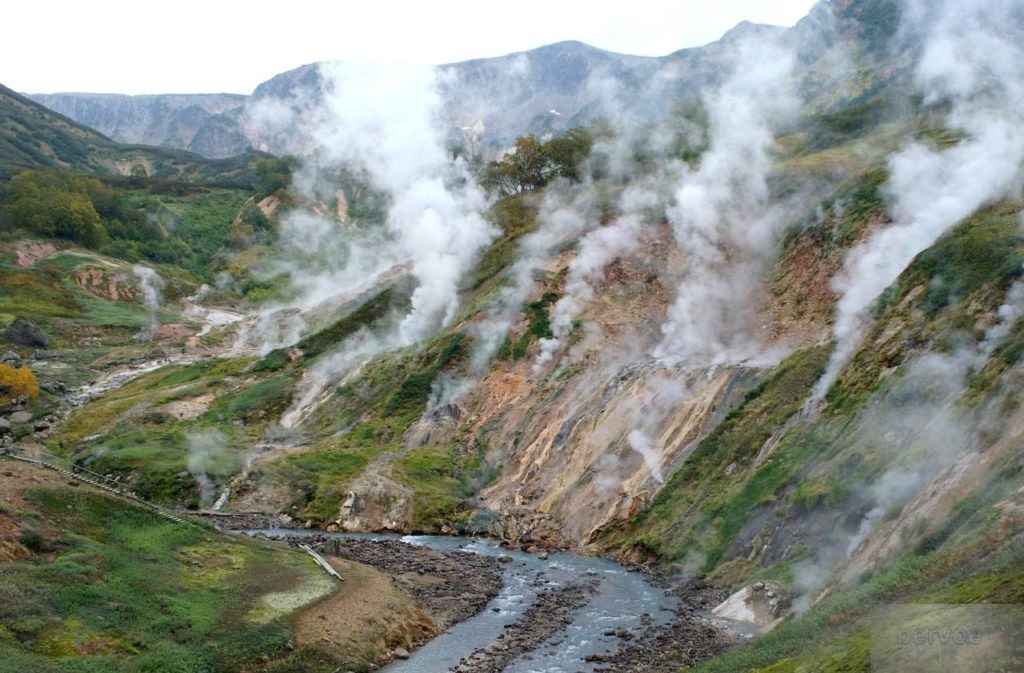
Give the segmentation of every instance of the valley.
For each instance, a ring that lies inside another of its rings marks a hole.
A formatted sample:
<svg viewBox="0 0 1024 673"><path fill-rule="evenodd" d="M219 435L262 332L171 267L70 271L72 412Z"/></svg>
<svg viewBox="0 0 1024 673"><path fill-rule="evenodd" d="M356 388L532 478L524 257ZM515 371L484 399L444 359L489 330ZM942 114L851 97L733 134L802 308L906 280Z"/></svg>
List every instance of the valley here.
<svg viewBox="0 0 1024 673"><path fill-rule="evenodd" d="M829 0L788 29L742 23L717 42L659 57L631 57L568 42L497 58L436 66L315 63L271 78L250 96L61 94L28 97L0 88L0 671L174 673L391 671L488 673L762 672L899 670L878 626L901 604L1007 609L992 670L1015 670L1021 659L1017 606L1024 601L1024 369L1024 74L1020 3L940 0Z"/></svg>

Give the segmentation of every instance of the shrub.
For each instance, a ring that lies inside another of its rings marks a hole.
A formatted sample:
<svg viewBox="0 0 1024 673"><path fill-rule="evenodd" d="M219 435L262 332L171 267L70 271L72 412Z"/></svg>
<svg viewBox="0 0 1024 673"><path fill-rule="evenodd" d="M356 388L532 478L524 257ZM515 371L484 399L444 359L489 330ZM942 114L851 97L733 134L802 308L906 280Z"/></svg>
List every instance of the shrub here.
<svg viewBox="0 0 1024 673"><path fill-rule="evenodd" d="M0 402L6 402L21 396L35 398L39 393L38 385L35 375L28 367L24 366L17 368L4 364L0 364Z"/></svg>

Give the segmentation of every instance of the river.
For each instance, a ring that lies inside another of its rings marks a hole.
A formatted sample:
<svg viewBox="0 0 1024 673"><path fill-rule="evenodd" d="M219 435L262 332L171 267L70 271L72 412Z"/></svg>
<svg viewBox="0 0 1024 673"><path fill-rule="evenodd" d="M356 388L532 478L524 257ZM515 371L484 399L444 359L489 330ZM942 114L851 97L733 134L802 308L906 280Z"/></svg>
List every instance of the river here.
<svg viewBox="0 0 1024 673"><path fill-rule="evenodd" d="M388 673L443 673L459 664L460 659L493 642L507 626L521 619L540 591L586 580L597 580L598 587L584 608L576 612L567 628L531 652L522 655L505 669L505 673L592 673L601 664L583 660L589 655L603 654L619 648L623 641L619 636L607 633L627 631L636 636L648 628L665 624L671 619L678 600L667 595L638 572L631 571L610 560L564 552L551 552L547 558L501 547L493 541L455 537L325 533L319 531L263 530L248 533L274 537L310 535L341 538L398 539L409 544L426 546L443 551L463 551L485 555L510 557L512 561L503 565L503 585L499 594L478 614L454 626L411 654L409 659L396 661L379 670Z"/></svg>

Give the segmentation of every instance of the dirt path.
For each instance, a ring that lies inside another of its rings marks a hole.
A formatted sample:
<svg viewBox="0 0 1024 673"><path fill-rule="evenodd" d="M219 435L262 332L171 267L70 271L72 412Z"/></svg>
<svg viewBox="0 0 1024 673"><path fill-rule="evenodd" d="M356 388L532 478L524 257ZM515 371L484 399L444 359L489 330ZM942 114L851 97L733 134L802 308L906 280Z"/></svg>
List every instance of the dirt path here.
<svg viewBox="0 0 1024 673"><path fill-rule="evenodd" d="M330 556L328 560L345 578L333 594L301 613L294 623L297 645L312 647L330 655L340 661L357 658L369 648L388 654L397 648L413 649L439 633L439 627L427 612L416 605L415 601L393 579L369 566Z"/></svg>

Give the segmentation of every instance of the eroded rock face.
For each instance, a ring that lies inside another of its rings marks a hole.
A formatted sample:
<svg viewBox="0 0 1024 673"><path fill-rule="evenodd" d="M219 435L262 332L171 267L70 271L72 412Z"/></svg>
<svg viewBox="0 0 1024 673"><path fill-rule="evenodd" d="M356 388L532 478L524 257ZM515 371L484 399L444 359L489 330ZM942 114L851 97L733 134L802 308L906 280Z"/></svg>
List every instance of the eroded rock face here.
<svg viewBox="0 0 1024 673"><path fill-rule="evenodd" d="M350 485L348 495L340 505L337 523L343 530L352 531L393 530L398 531L408 530L413 514L414 502L411 490L385 476L371 470L362 475Z"/></svg>
<svg viewBox="0 0 1024 673"><path fill-rule="evenodd" d="M403 438L404 444L407 448L415 448L442 441L454 432L465 413L464 409L456 404L444 404L427 413L418 421L409 427L406 431Z"/></svg>
<svg viewBox="0 0 1024 673"><path fill-rule="evenodd" d="M17 244L14 251L16 264L20 267L29 267L33 265L37 262L55 253L57 249L52 243L32 240L25 240Z"/></svg>
<svg viewBox="0 0 1024 673"><path fill-rule="evenodd" d="M642 397L651 372L640 367L601 378L601 372L588 372L545 392L521 375L497 372L482 384L478 415L474 419L474 433L486 433L486 444L494 448L491 459L503 466L499 479L481 495L486 508L503 513L533 510L559 523L559 538L571 544L589 544L604 527L635 514L658 490L690 450L753 379L752 372L737 368L702 374L688 396L666 410L651 443L658 455L642 455L630 444L630 434L647 412L635 405ZM519 532L521 525L509 529Z"/></svg>
<svg viewBox="0 0 1024 673"><path fill-rule="evenodd" d="M137 301L139 297L136 278L132 275L124 272L96 267L87 266L76 270L73 275L74 282L83 289L97 296L113 301Z"/></svg>

